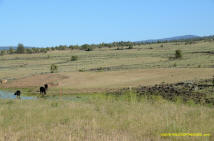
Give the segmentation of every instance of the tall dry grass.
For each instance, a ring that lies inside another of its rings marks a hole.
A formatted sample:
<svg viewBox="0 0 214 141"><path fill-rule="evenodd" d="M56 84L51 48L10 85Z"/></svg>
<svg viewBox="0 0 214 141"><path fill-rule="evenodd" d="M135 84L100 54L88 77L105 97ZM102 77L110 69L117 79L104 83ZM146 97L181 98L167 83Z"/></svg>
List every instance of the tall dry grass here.
<svg viewBox="0 0 214 141"><path fill-rule="evenodd" d="M161 98L157 98L152 100L148 100L144 98L139 101L134 95L128 102L125 97L117 100L111 97L107 99L93 97L95 98L77 102L65 100L43 100L45 99L31 101L11 100L0 100L0 141L45 141L93 141L151 141L202 141L213 140L213 137L161 137L160 133L207 133L214 134L214 108L205 107L198 105L185 105L181 103L173 103L166 101Z"/></svg>

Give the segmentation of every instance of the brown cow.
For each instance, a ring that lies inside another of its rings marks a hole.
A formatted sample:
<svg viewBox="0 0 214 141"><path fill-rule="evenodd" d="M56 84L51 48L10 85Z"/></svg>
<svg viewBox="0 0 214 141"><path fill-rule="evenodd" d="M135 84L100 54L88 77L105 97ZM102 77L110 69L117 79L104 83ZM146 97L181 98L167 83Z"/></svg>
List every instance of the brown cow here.
<svg viewBox="0 0 214 141"><path fill-rule="evenodd" d="M2 84L6 84L7 82L6 78L5 80L0 80L1 85Z"/></svg>

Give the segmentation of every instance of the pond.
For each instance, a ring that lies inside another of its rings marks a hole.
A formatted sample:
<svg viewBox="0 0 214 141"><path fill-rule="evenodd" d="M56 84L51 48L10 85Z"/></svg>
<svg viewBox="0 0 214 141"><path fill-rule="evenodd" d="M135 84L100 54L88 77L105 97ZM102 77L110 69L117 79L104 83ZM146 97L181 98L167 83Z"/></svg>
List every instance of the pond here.
<svg viewBox="0 0 214 141"><path fill-rule="evenodd" d="M43 99L54 100L63 100L78 101L83 101L87 100L95 95L80 95L76 94L76 95L59 96L50 96L48 95L44 96L38 95L38 97L36 96L20 96L20 99L25 100L34 100L38 99L37 100L41 98ZM18 98L14 95L15 94L10 92L4 91L2 91L1 89L0 94L0 99L16 99Z"/></svg>
<svg viewBox="0 0 214 141"><path fill-rule="evenodd" d="M4 91L0 91L0 99L17 99L17 97L12 93ZM20 96L20 99L25 100L32 100L37 99L37 97L31 96Z"/></svg>

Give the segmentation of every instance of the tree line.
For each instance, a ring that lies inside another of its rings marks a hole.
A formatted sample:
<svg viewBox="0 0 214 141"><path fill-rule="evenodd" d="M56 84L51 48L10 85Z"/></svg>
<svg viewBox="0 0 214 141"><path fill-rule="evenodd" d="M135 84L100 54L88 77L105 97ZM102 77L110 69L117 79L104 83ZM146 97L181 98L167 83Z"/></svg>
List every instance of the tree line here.
<svg viewBox="0 0 214 141"><path fill-rule="evenodd" d="M61 45L52 47L40 48L27 48L22 44L18 44L17 49L11 48L8 50L2 50L0 51L0 55L11 54L22 54L27 53L25 54L42 53L47 53L48 51L55 50L67 50L72 49L70 50L76 49L88 51L91 51L95 49L96 48L108 48L117 47L118 51L119 50L124 47L128 47L128 49L132 49L134 47L132 46L140 45L153 44L157 43L157 44L161 43L174 42L185 42L185 44L191 44L195 42L195 41L199 41L203 40L208 41L212 41L214 40L214 36L209 36L205 37L200 37L192 39L181 40L165 41L145 42L136 42L124 41L108 43L92 44L74 45L68 45L70 46L65 45Z"/></svg>
<svg viewBox="0 0 214 141"><path fill-rule="evenodd" d="M122 42L105 43L97 44L91 44L75 45L71 45L69 46L65 45L61 45L53 47L39 48L27 48L22 44L18 44L17 48L16 49L12 48L12 47L7 50L2 50L0 51L0 55L13 54L25 54L42 53L47 53L48 51L59 50L65 50L72 49L70 50L76 49L88 51L91 51L95 49L96 48L100 48L109 47L107 48L115 47L128 46L130 49L133 46L138 44L139 43L130 42L126 42L120 41Z"/></svg>
<svg viewBox="0 0 214 141"><path fill-rule="evenodd" d="M27 48L23 46L25 45L21 44L18 44L17 48L16 49L11 47L7 50L1 50L0 53L1 57L2 55L11 54L23 54L27 53L25 54L41 53L47 53L48 49L46 48Z"/></svg>

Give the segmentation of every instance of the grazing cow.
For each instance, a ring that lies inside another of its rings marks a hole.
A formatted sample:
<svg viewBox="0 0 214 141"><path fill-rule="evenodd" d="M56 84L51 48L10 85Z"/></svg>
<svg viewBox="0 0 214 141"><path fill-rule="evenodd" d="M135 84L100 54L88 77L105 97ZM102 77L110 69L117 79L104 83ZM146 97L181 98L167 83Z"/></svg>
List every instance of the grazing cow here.
<svg viewBox="0 0 214 141"><path fill-rule="evenodd" d="M48 84L44 84L44 86L47 92L48 88Z"/></svg>
<svg viewBox="0 0 214 141"><path fill-rule="evenodd" d="M6 78L5 80L0 80L1 85L2 84L6 84L7 82Z"/></svg>
<svg viewBox="0 0 214 141"><path fill-rule="evenodd" d="M40 87L40 94L42 94L46 95L46 89L44 87Z"/></svg>
<svg viewBox="0 0 214 141"><path fill-rule="evenodd" d="M13 94L17 96L17 98L20 98L21 92L22 91L18 90Z"/></svg>

